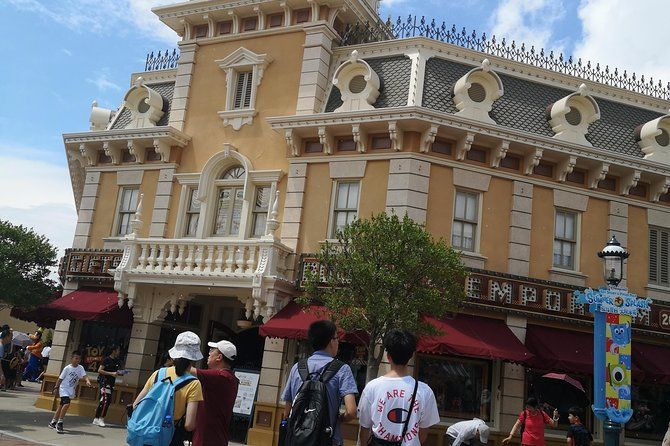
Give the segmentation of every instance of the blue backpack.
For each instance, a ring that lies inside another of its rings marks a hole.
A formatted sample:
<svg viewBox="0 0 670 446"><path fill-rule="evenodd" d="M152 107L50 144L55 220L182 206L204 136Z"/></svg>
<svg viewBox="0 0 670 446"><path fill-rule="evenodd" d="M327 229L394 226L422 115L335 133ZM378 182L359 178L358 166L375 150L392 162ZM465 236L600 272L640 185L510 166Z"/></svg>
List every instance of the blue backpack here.
<svg viewBox="0 0 670 446"><path fill-rule="evenodd" d="M175 430L173 419L174 407L174 393L191 381L196 379L193 375L185 374L174 380L166 376L166 368L161 368L156 375L154 383L148 393L138 404L127 423L127 443L131 446L170 446Z"/></svg>

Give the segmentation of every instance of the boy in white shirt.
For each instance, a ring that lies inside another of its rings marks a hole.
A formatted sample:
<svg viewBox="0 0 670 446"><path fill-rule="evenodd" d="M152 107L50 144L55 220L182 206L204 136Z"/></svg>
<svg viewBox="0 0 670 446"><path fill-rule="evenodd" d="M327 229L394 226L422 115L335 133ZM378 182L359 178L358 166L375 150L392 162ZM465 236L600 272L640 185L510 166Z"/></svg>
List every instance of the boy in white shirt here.
<svg viewBox="0 0 670 446"><path fill-rule="evenodd" d="M362 393L358 408L360 428L360 445L367 445L371 435L373 445L420 446L427 438L429 427L439 423L440 417L434 394L431 388L423 382L418 382L410 376L407 366L416 349L417 339L412 333L402 330L391 330L385 337L383 343L391 368L387 374L368 383Z"/></svg>
<svg viewBox="0 0 670 446"><path fill-rule="evenodd" d="M53 419L49 424L50 428L56 429L57 433L64 434L63 421L69 407L71 399L75 397L76 387L79 381L84 378L88 387L93 387L84 368L80 365L81 355L79 351L74 351L71 356L71 363L64 368L57 381L52 392L55 396L58 391L60 398L60 404L54 415Z"/></svg>
<svg viewBox="0 0 670 446"><path fill-rule="evenodd" d="M487 444L490 432L489 428L485 421L475 418L472 420L458 422L448 427L447 432L447 444L451 446L471 445L473 446L473 440L477 440L483 445Z"/></svg>

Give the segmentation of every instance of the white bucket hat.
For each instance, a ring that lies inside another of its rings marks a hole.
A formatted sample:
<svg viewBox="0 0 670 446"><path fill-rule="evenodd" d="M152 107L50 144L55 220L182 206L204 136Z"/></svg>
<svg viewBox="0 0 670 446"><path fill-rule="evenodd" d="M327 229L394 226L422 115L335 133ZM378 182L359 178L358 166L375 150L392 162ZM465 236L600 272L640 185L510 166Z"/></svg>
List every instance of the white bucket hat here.
<svg viewBox="0 0 670 446"><path fill-rule="evenodd" d="M237 351L235 345L230 342L225 340L222 340L218 342L208 342L208 346L211 348L217 348L225 357L231 361L235 360L237 355Z"/></svg>
<svg viewBox="0 0 670 446"><path fill-rule="evenodd" d="M188 359L192 361L197 361L202 359L203 357L200 347L200 338L194 333L190 331L186 331L179 334L176 339L174 347L169 350L169 356L173 359L177 359L181 358Z"/></svg>

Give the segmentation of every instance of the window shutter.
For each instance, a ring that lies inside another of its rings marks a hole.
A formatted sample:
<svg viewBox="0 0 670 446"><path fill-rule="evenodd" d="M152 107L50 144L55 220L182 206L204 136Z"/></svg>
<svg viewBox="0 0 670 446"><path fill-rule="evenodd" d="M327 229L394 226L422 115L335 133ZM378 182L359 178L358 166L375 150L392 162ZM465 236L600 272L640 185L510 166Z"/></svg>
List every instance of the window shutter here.
<svg viewBox="0 0 670 446"><path fill-rule="evenodd" d="M650 229L649 234L649 283L658 283L659 278L658 275L658 230L654 229Z"/></svg>
<svg viewBox="0 0 670 446"><path fill-rule="evenodd" d="M246 72L246 79L245 92L244 99L243 104L244 102L244 108L249 108L250 106L250 101L252 90L252 76L253 76L252 72L248 72L247 74Z"/></svg>
<svg viewBox="0 0 670 446"><path fill-rule="evenodd" d="M660 231L660 249L658 252L660 259L657 260L660 266L660 270L659 274L660 278L660 284L665 285L669 285L669 264L668 266L669 258L669 236L670 234L666 231Z"/></svg>
<svg viewBox="0 0 670 446"><path fill-rule="evenodd" d="M235 92L234 109L238 109L242 107L243 101L244 86L245 78L246 73L238 73L237 82Z"/></svg>

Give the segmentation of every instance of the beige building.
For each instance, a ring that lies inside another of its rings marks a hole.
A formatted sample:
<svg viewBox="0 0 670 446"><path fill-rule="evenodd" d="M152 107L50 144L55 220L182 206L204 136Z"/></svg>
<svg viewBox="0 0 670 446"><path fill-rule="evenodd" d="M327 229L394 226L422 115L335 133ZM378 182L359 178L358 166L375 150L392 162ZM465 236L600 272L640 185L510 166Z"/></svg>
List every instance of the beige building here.
<svg viewBox="0 0 670 446"><path fill-rule="evenodd" d="M476 340L476 348L461 348L446 336L436 349L416 356L415 375L433 386L443 419L431 433L429 444L438 445L448 424L475 416L487 420L497 441L507 433L527 396L547 396L552 389L541 377L550 371L570 373L589 391L592 384L591 318L573 300L572 289L602 285L602 266L596 255L613 233L631 252L625 282L631 292L655 299L654 310L635 321L636 373L634 390L635 416L625 431L627 445L660 440L669 417L670 264L670 154L670 90L509 46L416 22L359 27L357 23L378 23L375 0L260 0L256 1L196 0L153 9L162 22L180 34L179 53L149 57L145 72L134 73L118 110L92 107L89 132L63 134L79 218L72 247L63 262L64 297L50 315L57 319L52 356L39 407L52 407L50 390L70 351L83 348L90 372L94 370L105 346L120 342L127 346L126 367L130 372L116 393L112 415L120 421L125 406L156 367L179 331L190 329L205 339L227 337L239 345L240 367L261 373L247 441L253 445L275 445L282 402L278 399L291 365L307 351L301 336L261 337L258 325L292 320L290 301L299 291L301 271L315 267L311 254L340 227L357 218L391 210L408 215L458 248L472 273L465 284L469 299L462 314L444 322L444 329ZM363 349L343 342L342 354L364 378ZM83 388L73 410L92 415L96 391ZM550 443L564 443L565 419L558 430L548 433ZM344 428L347 444L354 444L356 424ZM601 442L603 430L590 416L588 422Z"/></svg>

